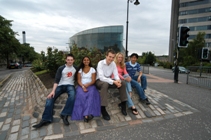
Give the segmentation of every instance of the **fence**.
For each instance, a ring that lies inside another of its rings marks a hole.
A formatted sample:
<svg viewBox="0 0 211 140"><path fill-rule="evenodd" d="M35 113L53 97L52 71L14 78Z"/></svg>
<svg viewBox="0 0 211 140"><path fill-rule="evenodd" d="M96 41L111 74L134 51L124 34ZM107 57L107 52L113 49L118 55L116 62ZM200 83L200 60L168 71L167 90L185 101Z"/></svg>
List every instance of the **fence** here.
<svg viewBox="0 0 211 140"><path fill-rule="evenodd" d="M211 89L211 67L201 66L190 66L189 65L188 70L190 70L190 72L191 73L187 74L187 78L186 83L189 84L195 85L197 86L204 87L210 89Z"/></svg>
<svg viewBox="0 0 211 140"><path fill-rule="evenodd" d="M141 69L144 74L149 74L149 64L141 64Z"/></svg>

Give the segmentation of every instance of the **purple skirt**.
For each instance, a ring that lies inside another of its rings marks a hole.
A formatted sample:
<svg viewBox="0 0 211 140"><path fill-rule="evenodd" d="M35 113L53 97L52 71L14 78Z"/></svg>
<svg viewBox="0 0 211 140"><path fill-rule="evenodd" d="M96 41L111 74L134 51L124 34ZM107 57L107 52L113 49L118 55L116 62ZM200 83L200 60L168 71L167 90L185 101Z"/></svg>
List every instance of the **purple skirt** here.
<svg viewBox="0 0 211 140"><path fill-rule="evenodd" d="M100 116L101 114L101 105L100 94L94 85L87 87L88 92L84 92L81 86L78 86L76 90L76 96L73 110L71 119L74 120L83 120L84 118L84 116L93 115L95 117Z"/></svg>

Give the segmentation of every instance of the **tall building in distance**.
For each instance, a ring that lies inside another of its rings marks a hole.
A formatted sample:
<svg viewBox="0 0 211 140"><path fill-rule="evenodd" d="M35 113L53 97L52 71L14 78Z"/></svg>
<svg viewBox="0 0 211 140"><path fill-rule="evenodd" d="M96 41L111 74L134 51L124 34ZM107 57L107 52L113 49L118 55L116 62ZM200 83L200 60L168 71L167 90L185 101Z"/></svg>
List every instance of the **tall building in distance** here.
<svg viewBox="0 0 211 140"><path fill-rule="evenodd" d="M69 39L69 43L67 43L71 46L73 44L77 44L77 47L81 48L85 48L89 49L94 47L98 48L103 54L109 48L111 48L117 52L124 52L125 50L123 46L123 27L122 25L118 25L116 26L106 26L94 28L82 31L77 33L71 37Z"/></svg>
<svg viewBox="0 0 211 140"><path fill-rule="evenodd" d="M190 29L189 34L189 40L191 40L195 38L199 31L200 32L204 32L206 33L205 38L205 42L206 42L204 47L209 47L211 50L211 0L172 0L171 22L170 30L169 47L169 61L173 63L173 54L176 47L177 41L177 28L181 25L189 26Z"/></svg>

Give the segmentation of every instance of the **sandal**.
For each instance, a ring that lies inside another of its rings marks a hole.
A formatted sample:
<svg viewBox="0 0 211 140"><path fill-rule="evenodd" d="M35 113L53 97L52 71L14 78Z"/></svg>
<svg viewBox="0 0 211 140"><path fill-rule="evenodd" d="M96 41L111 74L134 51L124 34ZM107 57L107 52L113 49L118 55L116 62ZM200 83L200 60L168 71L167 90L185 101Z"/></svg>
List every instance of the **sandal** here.
<svg viewBox="0 0 211 140"><path fill-rule="evenodd" d="M84 116L84 122L88 122L87 123L95 117L92 115L87 115L89 116Z"/></svg>
<svg viewBox="0 0 211 140"><path fill-rule="evenodd" d="M89 118L88 120L88 116L84 116L84 122L87 122L88 124Z"/></svg>
<svg viewBox="0 0 211 140"><path fill-rule="evenodd" d="M93 119L95 117L93 115L89 115L88 118L89 121Z"/></svg>
<svg viewBox="0 0 211 140"><path fill-rule="evenodd" d="M134 115L138 115L138 112L136 108L132 108L131 106L131 110ZM134 114L134 112L135 112L135 113Z"/></svg>

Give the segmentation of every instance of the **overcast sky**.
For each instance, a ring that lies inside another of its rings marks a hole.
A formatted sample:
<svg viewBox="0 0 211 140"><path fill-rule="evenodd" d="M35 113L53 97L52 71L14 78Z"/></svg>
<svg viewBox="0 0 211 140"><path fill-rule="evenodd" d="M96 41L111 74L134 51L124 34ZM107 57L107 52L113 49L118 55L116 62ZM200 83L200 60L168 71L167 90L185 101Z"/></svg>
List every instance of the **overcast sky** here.
<svg viewBox="0 0 211 140"><path fill-rule="evenodd" d="M60 50L67 50L68 46L68 38L81 31L98 27L116 25L123 25L124 27L123 46L125 46L126 30L127 4L127 0L56 0L0 0L0 15L9 20L13 20L13 24L12 29L20 35L16 37L23 44L22 31L26 31L26 43L28 43L35 48L36 52L46 51L48 46L57 48ZM140 54L150 51L156 55L168 55L168 52L170 28L171 0L139 0L140 4L137 6L132 3L129 4L129 18L128 41L128 48L129 54L135 52Z"/></svg>

